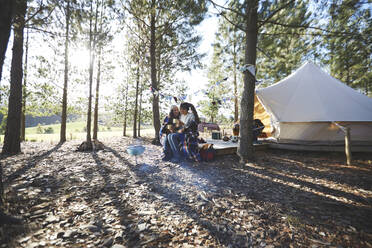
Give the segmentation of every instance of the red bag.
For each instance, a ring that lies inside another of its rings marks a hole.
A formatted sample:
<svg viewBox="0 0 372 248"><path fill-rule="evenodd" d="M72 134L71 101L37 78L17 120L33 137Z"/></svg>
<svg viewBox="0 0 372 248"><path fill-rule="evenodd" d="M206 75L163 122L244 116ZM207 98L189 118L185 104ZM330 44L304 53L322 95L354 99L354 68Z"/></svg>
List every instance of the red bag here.
<svg viewBox="0 0 372 248"><path fill-rule="evenodd" d="M207 162L212 161L213 161L216 155L216 152L214 148L213 149L213 144L204 144L200 151L200 155L202 160Z"/></svg>

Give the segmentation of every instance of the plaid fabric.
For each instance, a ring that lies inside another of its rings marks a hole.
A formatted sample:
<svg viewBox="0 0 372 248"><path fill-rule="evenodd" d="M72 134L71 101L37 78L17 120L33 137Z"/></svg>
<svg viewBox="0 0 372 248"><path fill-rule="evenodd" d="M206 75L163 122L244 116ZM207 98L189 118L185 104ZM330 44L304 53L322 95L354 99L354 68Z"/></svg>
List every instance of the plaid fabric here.
<svg viewBox="0 0 372 248"><path fill-rule="evenodd" d="M201 158L199 152L198 146L198 142L197 138L199 135L199 133L197 132L190 131L186 133L185 133L181 139L181 154L185 157L193 161L197 161L197 162L201 161Z"/></svg>

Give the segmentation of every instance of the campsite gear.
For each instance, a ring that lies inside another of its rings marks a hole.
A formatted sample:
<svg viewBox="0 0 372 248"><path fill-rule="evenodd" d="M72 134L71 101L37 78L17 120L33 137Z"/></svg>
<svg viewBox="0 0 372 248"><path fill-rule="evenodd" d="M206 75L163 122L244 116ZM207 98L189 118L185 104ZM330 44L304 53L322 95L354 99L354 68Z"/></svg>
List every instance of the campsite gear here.
<svg viewBox="0 0 372 248"><path fill-rule="evenodd" d="M200 122L202 123L199 123L197 128L199 132L203 132L215 130L218 131L220 131L220 126L219 128L218 124L212 123Z"/></svg>
<svg viewBox="0 0 372 248"><path fill-rule="evenodd" d="M239 136L240 126L238 123L235 123L233 127L233 135L235 136Z"/></svg>
<svg viewBox="0 0 372 248"><path fill-rule="evenodd" d="M261 121L260 119L254 119L253 132L253 140L254 142L257 141L258 136L262 133L262 129L263 130L265 126L264 125Z"/></svg>
<svg viewBox="0 0 372 248"><path fill-rule="evenodd" d="M145 150L145 147L141 145L131 145L133 146L128 146L127 149L127 153L131 155L135 156L135 161L137 166L137 156L143 154Z"/></svg>
<svg viewBox="0 0 372 248"><path fill-rule="evenodd" d="M284 79L266 88L256 89L256 95L262 108L267 112L271 119L272 135L276 139L278 143L285 144L324 145L331 145L344 144L345 135L333 122L349 127L351 138L353 145L367 145L372 144L372 99L353 89L328 74L317 66L310 62L307 62L296 71Z"/></svg>
<svg viewBox="0 0 372 248"><path fill-rule="evenodd" d="M213 149L213 144L204 144L200 150L199 152L202 160L207 162L212 161L213 161L216 155L216 152L214 148Z"/></svg>
<svg viewBox="0 0 372 248"><path fill-rule="evenodd" d="M218 132L213 131L212 134L212 139L219 139L217 140L221 139L221 134L222 133Z"/></svg>

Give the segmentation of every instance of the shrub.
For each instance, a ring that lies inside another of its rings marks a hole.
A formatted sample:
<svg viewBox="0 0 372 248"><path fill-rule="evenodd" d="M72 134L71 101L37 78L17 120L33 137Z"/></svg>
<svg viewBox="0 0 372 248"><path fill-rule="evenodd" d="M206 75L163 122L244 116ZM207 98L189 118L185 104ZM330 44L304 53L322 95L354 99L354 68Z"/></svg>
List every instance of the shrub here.
<svg viewBox="0 0 372 248"><path fill-rule="evenodd" d="M41 125L40 126L40 122L37 126L36 132L39 134L40 134L44 133L44 131Z"/></svg>
<svg viewBox="0 0 372 248"><path fill-rule="evenodd" d="M54 133L54 129L51 127L49 127L45 129L44 132L46 134L50 134Z"/></svg>

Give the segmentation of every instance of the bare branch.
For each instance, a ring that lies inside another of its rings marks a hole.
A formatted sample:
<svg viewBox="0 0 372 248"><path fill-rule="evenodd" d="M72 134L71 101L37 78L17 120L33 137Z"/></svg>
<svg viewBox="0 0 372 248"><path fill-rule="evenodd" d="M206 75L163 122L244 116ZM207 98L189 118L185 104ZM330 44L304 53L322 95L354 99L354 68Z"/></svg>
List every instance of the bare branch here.
<svg viewBox="0 0 372 248"><path fill-rule="evenodd" d="M27 25L26 27L30 29L38 31L49 34L54 36L63 37L65 36L62 34L57 33L53 33L53 32L37 28L33 26Z"/></svg>

